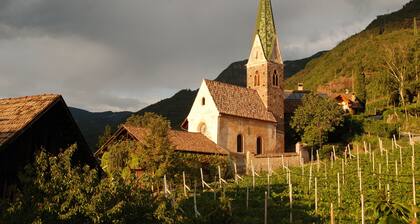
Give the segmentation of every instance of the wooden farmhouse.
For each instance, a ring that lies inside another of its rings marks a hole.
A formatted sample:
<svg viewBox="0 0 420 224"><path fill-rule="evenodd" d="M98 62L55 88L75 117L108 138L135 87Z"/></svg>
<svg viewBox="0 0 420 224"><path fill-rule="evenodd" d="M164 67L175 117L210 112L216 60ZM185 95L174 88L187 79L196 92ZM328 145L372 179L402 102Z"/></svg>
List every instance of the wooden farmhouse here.
<svg viewBox="0 0 420 224"><path fill-rule="evenodd" d="M76 143L78 147L75 155L77 160L91 165L95 164L95 160L87 144L62 97L54 94L47 94L43 95L31 96L24 97L0 99L0 196L5 197L10 197L15 189L19 185L18 176L18 172L23 170L24 166L33 161L36 153L40 150L44 149L52 154L56 154L72 145Z"/></svg>
<svg viewBox="0 0 420 224"><path fill-rule="evenodd" d="M223 148L214 143L205 136L200 133L193 133L184 131L170 130L168 134L171 144L175 146L175 151L183 153L207 154L210 155L228 155L228 152ZM146 136L148 130L144 128L127 125L122 125L115 133L95 154L95 156L100 158L107 151L109 146L118 142L127 140L136 141L142 142Z"/></svg>

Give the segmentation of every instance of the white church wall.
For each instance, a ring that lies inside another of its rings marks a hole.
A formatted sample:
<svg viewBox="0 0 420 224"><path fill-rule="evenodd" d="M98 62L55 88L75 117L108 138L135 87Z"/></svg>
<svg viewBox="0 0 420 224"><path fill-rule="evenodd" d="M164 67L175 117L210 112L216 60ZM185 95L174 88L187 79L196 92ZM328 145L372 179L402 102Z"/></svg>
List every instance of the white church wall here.
<svg viewBox="0 0 420 224"><path fill-rule="evenodd" d="M211 95L204 81L203 81L197 94L190 112L187 118L188 122L188 132L201 132L211 140L217 144L218 128L218 122L219 112ZM203 106L203 98L205 102Z"/></svg>

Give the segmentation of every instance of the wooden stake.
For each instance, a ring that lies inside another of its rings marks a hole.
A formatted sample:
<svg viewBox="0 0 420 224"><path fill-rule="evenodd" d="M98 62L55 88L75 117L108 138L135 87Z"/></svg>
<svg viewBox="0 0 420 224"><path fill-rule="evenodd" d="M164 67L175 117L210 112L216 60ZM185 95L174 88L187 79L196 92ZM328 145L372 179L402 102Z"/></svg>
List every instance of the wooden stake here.
<svg viewBox="0 0 420 224"><path fill-rule="evenodd" d="M378 166L379 176L378 180L379 182L379 190L381 190L381 163L378 164L379 168Z"/></svg>
<svg viewBox="0 0 420 224"><path fill-rule="evenodd" d="M187 197L187 191L186 182L185 173L183 170L183 186L184 196Z"/></svg>
<svg viewBox="0 0 420 224"><path fill-rule="evenodd" d="M372 155L372 171L375 172L375 152L373 152Z"/></svg>
<svg viewBox="0 0 420 224"><path fill-rule="evenodd" d="M361 195L361 212L362 224L366 223L365 222L364 211L364 197L362 193Z"/></svg>
<svg viewBox="0 0 420 224"><path fill-rule="evenodd" d="M293 217L292 213L293 205L292 188L292 184L290 182L289 187L289 200L290 216L290 223L293 223Z"/></svg>
<svg viewBox="0 0 420 224"><path fill-rule="evenodd" d="M363 141L364 150L364 154L365 153L369 152L367 150L367 146L365 141Z"/></svg>
<svg viewBox="0 0 420 224"><path fill-rule="evenodd" d="M202 189L204 190L205 185L204 187L204 181L203 172L202 168L200 168L200 172L201 178Z"/></svg>
<svg viewBox="0 0 420 224"><path fill-rule="evenodd" d="M371 147L371 143L369 143L369 158L371 162L372 160L371 161L372 158L372 152Z"/></svg>
<svg viewBox="0 0 420 224"><path fill-rule="evenodd" d="M267 163L268 175L272 175L271 172L270 159L271 158L267 157Z"/></svg>
<svg viewBox="0 0 420 224"><path fill-rule="evenodd" d="M309 179L308 188L308 194L311 190L311 186L312 176L312 164L311 162L310 167Z"/></svg>
<svg viewBox="0 0 420 224"><path fill-rule="evenodd" d="M341 199L340 184L340 174L341 173L337 172L337 182L338 186L337 189L338 203L339 208L341 205Z"/></svg>
<svg viewBox="0 0 420 224"><path fill-rule="evenodd" d="M316 153L317 157L317 171L319 174L320 167L320 163L319 152L317 149Z"/></svg>
<svg viewBox="0 0 420 224"><path fill-rule="evenodd" d="M387 189L387 200L389 203L390 199L390 186L388 183L386 187Z"/></svg>
<svg viewBox="0 0 420 224"><path fill-rule="evenodd" d="M317 177L315 177L315 212L317 215L318 211L318 201L317 186Z"/></svg>
<svg viewBox="0 0 420 224"><path fill-rule="evenodd" d="M267 172L267 191L269 195L270 193L270 176Z"/></svg>
<svg viewBox="0 0 420 224"><path fill-rule="evenodd" d="M164 175L164 193L166 198L169 192L166 179L166 175Z"/></svg>
<svg viewBox="0 0 420 224"><path fill-rule="evenodd" d="M388 154L388 150L385 150L386 154L386 169L388 173L389 171L389 165Z"/></svg>
<svg viewBox="0 0 420 224"><path fill-rule="evenodd" d="M268 194L266 190L265 195L265 204L264 211L265 209L264 218L264 224L267 224L267 217L268 213L267 208L268 210L267 206L268 208Z"/></svg>
<svg viewBox="0 0 420 224"><path fill-rule="evenodd" d="M333 151L334 161L337 159L336 154L335 146L333 144Z"/></svg>
<svg viewBox="0 0 420 224"><path fill-rule="evenodd" d="M416 199L416 191L415 174L415 158L416 157L412 156L412 186L413 202L413 206L415 207L417 206ZM418 213L414 212L414 217L417 218L417 214Z"/></svg>
<svg viewBox="0 0 420 224"><path fill-rule="evenodd" d="M330 223L333 224L335 223L334 218L334 210L333 203L331 203L330 206Z"/></svg>
<svg viewBox="0 0 420 224"><path fill-rule="evenodd" d="M398 180L398 163L396 159L395 161L395 170L396 180Z"/></svg>

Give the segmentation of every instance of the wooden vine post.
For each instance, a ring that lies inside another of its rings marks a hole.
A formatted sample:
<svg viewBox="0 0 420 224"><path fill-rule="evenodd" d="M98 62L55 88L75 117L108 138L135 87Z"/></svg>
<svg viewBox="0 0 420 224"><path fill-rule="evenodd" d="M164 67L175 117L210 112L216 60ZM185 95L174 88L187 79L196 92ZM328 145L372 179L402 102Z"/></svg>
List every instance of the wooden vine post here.
<svg viewBox="0 0 420 224"><path fill-rule="evenodd" d="M265 211L264 214L264 224L267 224L267 220L268 210L267 212L268 206L268 194L266 190L265 194L265 198L264 211Z"/></svg>
<svg viewBox="0 0 420 224"><path fill-rule="evenodd" d="M360 223L364 224L365 223L364 210L364 197L362 193L361 196L361 214L362 222Z"/></svg>
<svg viewBox="0 0 420 224"><path fill-rule="evenodd" d="M412 159L412 187L413 199L413 203L414 209L417 205L416 200L416 191L415 174L415 158L413 154ZM414 212L414 218L417 219L417 214L418 213Z"/></svg>
<svg viewBox="0 0 420 224"><path fill-rule="evenodd" d="M317 186L317 177L315 177L315 212L317 215L318 211L318 201Z"/></svg>
<svg viewBox="0 0 420 224"><path fill-rule="evenodd" d="M338 206L341 207L341 199L340 184L340 174L341 173L337 172L337 194L338 202Z"/></svg>
<svg viewBox="0 0 420 224"><path fill-rule="evenodd" d="M290 223L293 223L293 215L292 211L293 207L293 200L292 189L292 185L293 184L289 183L289 201L290 217Z"/></svg>
<svg viewBox="0 0 420 224"><path fill-rule="evenodd" d="M334 218L334 210L333 203L331 203L330 206L330 223L333 224L335 223Z"/></svg>

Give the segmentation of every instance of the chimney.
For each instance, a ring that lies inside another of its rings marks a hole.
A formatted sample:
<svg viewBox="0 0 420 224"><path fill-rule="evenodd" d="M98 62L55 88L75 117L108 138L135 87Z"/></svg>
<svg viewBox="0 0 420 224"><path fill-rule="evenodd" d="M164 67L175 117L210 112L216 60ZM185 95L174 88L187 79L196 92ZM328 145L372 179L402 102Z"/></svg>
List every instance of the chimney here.
<svg viewBox="0 0 420 224"><path fill-rule="evenodd" d="M304 89L303 83L298 83L298 91L303 91Z"/></svg>

